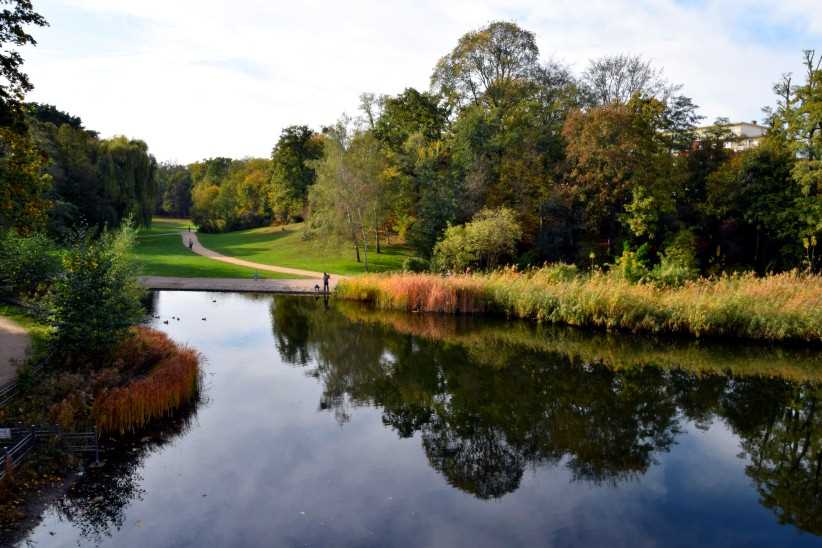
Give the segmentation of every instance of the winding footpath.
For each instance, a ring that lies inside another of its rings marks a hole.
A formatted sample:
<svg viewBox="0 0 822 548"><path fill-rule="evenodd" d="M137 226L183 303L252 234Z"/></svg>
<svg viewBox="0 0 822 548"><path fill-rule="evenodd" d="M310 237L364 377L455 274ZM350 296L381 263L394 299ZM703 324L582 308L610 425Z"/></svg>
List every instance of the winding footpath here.
<svg viewBox="0 0 822 548"><path fill-rule="evenodd" d="M0 385L4 384L15 379L16 375L17 366L25 360L27 351L30 345L30 337L24 328L6 317L0 316Z"/></svg>
<svg viewBox="0 0 822 548"><path fill-rule="evenodd" d="M229 278L194 278L151 276L144 276L140 278L142 285L150 289L185 290L231 291L285 293L316 293L318 287L321 288L323 273L314 271L258 263L224 255L204 247L193 232L182 232L181 236L183 245L195 253L213 260L261 271L281 273L302 277L305 279L267 279ZM338 280L345 276L332 275L329 284L331 291L335 288Z"/></svg>
<svg viewBox="0 0 822 548"><path fill-rule="evenodd" d="M191 243L191 250L196 254L226 263L250 268L261 271L265 271L289 274L309 278L318 279L322 279L323 272L318 272L292 268L263 264L244 260L233 257L226 256L202 246L197 237L196 233L182 232L183 243L187 249Z"/></svg>

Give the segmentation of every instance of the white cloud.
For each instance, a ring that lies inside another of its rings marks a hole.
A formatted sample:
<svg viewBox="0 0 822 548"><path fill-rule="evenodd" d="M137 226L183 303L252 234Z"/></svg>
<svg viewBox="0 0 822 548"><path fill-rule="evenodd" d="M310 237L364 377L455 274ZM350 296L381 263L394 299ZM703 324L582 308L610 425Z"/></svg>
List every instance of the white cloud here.
<svg viewBox="0 0 822 548"><path fill-rule="evenodd" d="M813 46L801 40L822 37L822 4L809 0L782 2L712 0L682 4L667 0L636 2L628 0L599 1L527 0L359 2L297 2L198 0L51 0L36 4L53 26L36 32L41 45L26 53L26 67L37 87L31 99L53 103L82 117L88 126L106 135L121 133L146 140L157 157L187 162L209 156L267 156L283 126L303 122L315 127L333 122L344 111L353 112L360 92L396 93L409 85L424 89L436 60L451 49L461 34L494 19L513 20L536 33L543 57L565 61L581 72L590 58L617 52L641 53L663 67L670 80L681 83L709 119L721 115L743 119L759 118L761 106L772 102L770 87L783 71L799 71L800 48ZM772 21L779 40L757 38L760 29L745 27L753 13L759 21Z"/></svg>

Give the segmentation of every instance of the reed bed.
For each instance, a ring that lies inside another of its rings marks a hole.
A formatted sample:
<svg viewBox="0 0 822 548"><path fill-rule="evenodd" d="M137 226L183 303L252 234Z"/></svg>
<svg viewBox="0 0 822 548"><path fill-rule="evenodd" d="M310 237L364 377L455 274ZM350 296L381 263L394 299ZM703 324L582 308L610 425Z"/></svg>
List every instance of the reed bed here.
<svg viewBox="0 0 822 548"><path fill-rule="evenodd" d="M375 274L340 280L336 293L341 298L368 302L381 309L458 314L496 313L549 323L650 333L671 333L702 337L729 337L771 341L801 341L815 344L822 343L822 276L791 272L758 277L752 274L737 274L689 282L680 287L664 288L649 284L635 284L611 274L601 273L568 275L569 269L563 264L520 272L510 267L489 273L443 277L429 274Z"/></svg>
<svg viewBox="0 0 822 548"><path fill-rule="evenodd" d="M154 419L170 416L177 410L197 398L201 387L201 375L199 365L199 355L192 349L178 346L160 331L140 327L133 338L127 343L122 352L123 368L134 371L148 366L147 372L122 386L108 389L95 397L92 412L98 432L102 434L122 434L138 430Z"/></svg>

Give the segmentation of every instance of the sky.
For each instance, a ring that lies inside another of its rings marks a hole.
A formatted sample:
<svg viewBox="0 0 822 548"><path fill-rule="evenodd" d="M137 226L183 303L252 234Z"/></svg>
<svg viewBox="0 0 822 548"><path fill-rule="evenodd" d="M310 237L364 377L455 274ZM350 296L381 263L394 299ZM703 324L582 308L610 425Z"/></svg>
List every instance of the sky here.
<svg viewBox="0 0 822 548"><path fill-rule="evenodd" d="M708 121L722 115L736 121L762 119L761 107L774 103L772 85L785 72L802 75L802 49L822 48L822 0L397 0L290 0L34 0L35 9L46 17L51 26L33 30L38 46L24 50L25 68L35 86L28 100L49 103L82 118L86 127L108 137L121 134L146 141L157 160L187 163L214 156L268 157L283 127L302 123L316 129L333 123L344 113L356 115L360 93L395 94L409 86L427 90L434 63L453 48L461 35L495 20L512 21L535 33L542 59L562 62L579 75L592 58L622 53L641 55L663 69L670 82L683 84L682 92L692 98Z"/></svg>

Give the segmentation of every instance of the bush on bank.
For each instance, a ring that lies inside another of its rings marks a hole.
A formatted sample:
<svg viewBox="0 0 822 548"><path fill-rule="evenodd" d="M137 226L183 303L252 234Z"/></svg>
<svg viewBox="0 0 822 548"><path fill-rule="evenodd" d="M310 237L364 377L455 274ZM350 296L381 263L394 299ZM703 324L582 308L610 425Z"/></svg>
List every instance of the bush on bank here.
<svg viewBox="0 0 822 548"><path fill-rule="evenodd" d="M339 281L336 294L342 298L370 302L379 308L456 314L497 313L549 323L653 333L676 333L697 336L735 337L773 341L822 342L822 276L792 272L758 277L752 274L735 274L689 281L678 287L663 287L647 283L632 283L623 277L603 273L579 274L569 265L555 265L520 272L511 267L484 274L448 276L412 273L362 276Z"/></svg>

